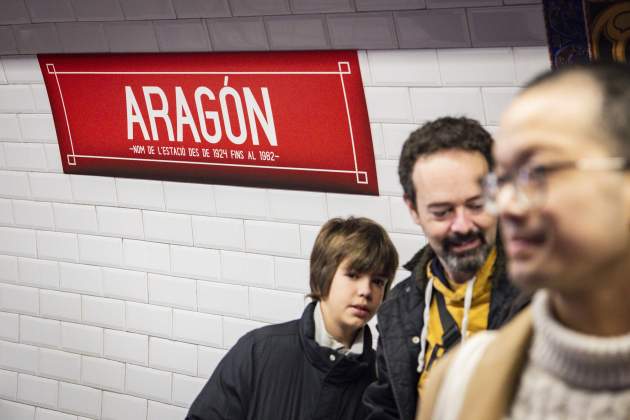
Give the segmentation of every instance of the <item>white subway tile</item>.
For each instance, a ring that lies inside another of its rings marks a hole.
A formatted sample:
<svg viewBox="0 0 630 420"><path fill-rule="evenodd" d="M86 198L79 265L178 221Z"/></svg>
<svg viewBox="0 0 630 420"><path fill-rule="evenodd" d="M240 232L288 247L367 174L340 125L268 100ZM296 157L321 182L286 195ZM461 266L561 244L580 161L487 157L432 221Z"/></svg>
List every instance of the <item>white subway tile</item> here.
<svg viewBox="0 0 630 420"><path fill-rule="evenodd" d="M173 274L183 276L207 280L214 280L218 279L220 270L219 252L215 250L197 248L171 245L172 270Z"/></svg>
<svg viewBox="0 0 630 420"><path fill-rule="evenodd" d="M362 80L363 86L369 86L372 84L369 64L368 59L367 51L363 50L358 50L357 53Z"/></svg>
<svg viewBox="0 0 630 420"><path fill-rule="evenodd" d="M35 415L35 420L77 420L77 416L67 414L57 411L37 407Z"/></svg>
<svg viewBox="0 0 630 420"><path fill-rule="evenodd" d="M234 284L255 285L266 287L273 287L274 279L274 270L273 257L267 256L227 251L221 251L221 281Z"/></svg>
<svg viewBox="0 0 630 420"><path fill-rule="evenodd" d="M270 217L278 221L304 223L321 224L326 220L326 199L325 194L321 193L294 191L274 190L269 190L268 195L269 201Z"/></svg>
<svg viewBox="0 0 630 420"><path fill-rule="evenodd" d="M103 294L102 277L102 272L100 268L95 266L74 264L70 263L59 263L60 279L60 285L61 289L67 291L100 296Z"/></svg>
<svg viewBox="0 0 630 420"><path fill-rule="evenodd" d="M17 399L17 384L18 374L15 372L3 370L0 370L0 398L5 398L13 400Z"/></svg>
<svg viewBox="0 0 630 420"><path fill-rule="evenodd" d="M147 303L148 299L147 274L142 272L108 268L103 268L103 294L107 297L143 302Z"/></svg>
<svg viewBox="0 0 630 420"><path fill-rule="evenodd" d="M12 200L8 199L0 199L0 224L9 225L13 225L14 223L12 204Z"/></svg>
<svg viewBox="0 0 630 420"><path fill-rule="evenodd" d="M252 319L269 322L285 322L300 317L304 308L305 302L303 295L296 293L270 290L255 288L250 288L250 310Z"/></svg>
<svg viewBox="0 0 630 420"><path fill-rule="evenodd" d="M19 315L11 313L0 312L0 339L3 340L13 341L15 342L19 341Z"/></svg>
<svg viewBox="0 0 630 420"><path fill-rule="evenodd" d="M365 93L369 117L370 122L412 122L412 112L409 94L409 89L405 87L365 87Z"/></svg>
<svg viewBox="0 0 630 420"><path fill-rule="evenodd" d="M35 374L37 373L38 349L37 347L21 344L0 341L0 367L10 370Z"/></svg>
<svg viewBox="0 0 630 420"><path fill-rule="evenodd" d="M102 328L72 323L62 322L62 344L61 348L65 350L96 356L102 355L103 351L103 330Z"/></svg>
<svg viewBox="0 0 630 420"><path fill-rule="evenodd" d="M23 141L28 142L57 143L57 138L52 115L48 114L18 114L18 121L19 123Z"/></svg>
<svg viewBox="0 0 630 420"><path fill-rule="evenodd" d="M515 81L515 73L514 60L511 48L468 48L464 49L438 49L438 56L443 83L447 85L465 86L470 85L478 86L495 85L512 85Z"/></svg>
<svg viewBox="0 0 630 420"><path fill-rule="evenodd" d="M275 260L275 283L277 288L289 291L297 292L305 294L310 292L309 277L309 262L302 259L294 259L277 257Z"/></svg>
<svg viewBox="0 0 630 420"><path fill-rule="evenodd" d="M376 158L385 158L385 147L383 139L382 124L378 123L371 123L370 125L372 141L374 152Z"/></svg>
<svg viewBox="0 0 630 420"><path fill-rule="evenodd" d="M275 222L245 220L245 235L246 249L250 251L288 256L299 256L300 252L300 245L299 226L295 224L291 224Z"/></svg>
<svg viewBox="0 0 630 420"><path fill-rule="evenodd" d="M40 290L40 314L43 316L58 319L74 321L81 321L81 296L77 294L48 290Z"/></svg>
<svg viewBox="0 0 630 420"><path fill-rule="evenodd" d="M233 346L238 340L240 338L248 332L255 329L268 325L260 322L228 317L224 317L223 322L223 339L224 347L229 348Z"/></svg>
<svg viewBox="0 0 630 420"><path fill-rule="evenodd" d="M197 216L192 216L192 222L194 241L195 246L225 249L243 250L245 245L243 221L240 219Z"/></svg>
<svg viewBox="0 0 630 420"><path fill-rule="evenodd" d="M101 410L102 392L100 390L84 386L60 382L59 387L59 409L75 414L84 416L96 419L100 417Z"/></svg>
<svg viewBox="0 0 630 420"><path fill-rule="evenodd" d="M437 55L435 50L417 50L371 50L367 52L373 84L378 85L392 86L441 85L440 69L438 63Z"/></svg>
<svg viewBox="0 0 630 420"><path fill-rule="evenodd" d="M217 214L221 216L227 216L249 218L266 218L268 213L267 206L268 208L266 190L254 188L238 187L216 186L215 191Z"/></svg>
<svg viewBox="0 0 630 420"><path fill-rule="evenodd" d="M544 47L517 47L513 48L516 72L516 77L518 85L523 86L539 74L550 69L551 65L548 48Z"/></svg>
<svg viewBox="0 0 630 420"><path fill-rule="evenodd" d="M85 233L96 233L98 229L97 223L96 212L94 206L84 205L67 204L57 203L53 203L54 221L57 230Z"/></svg>
<svg viewBox="0 0 630 420"><path fill-rule="evenodd" d="M53 229L54 225L52 205L48 203L31 201L13 200L12 204L14 220L16 225L22 227L40 228L47 229Z"/></svg>
<svg viewBox="0 0 630 420"><path fill-rule="evenodd" d="M402 150L403 145L411 133L418 128L418 124L382 124L382 128L385 147L387 159L398 159ZM412 100L413 98L413 90L412 92Z"/></svg>
<svg viewBox="0 0 630 420"><path fill-rule="evenodd" d="M208 378L210 377L221 360L226 353L226 350L209 347L198 346L198 375L204 378Z"/></svg>
<svg viewBox="0 0 630 420"><path fill-rule="evenodd" d="M18 399L22 402L33 404L44 407L53 408L57 408L58 394L58 382L55 380L42 378L24 374L20 374L18 377Z"/></svg>
<svg viewBox="0 0 630 420"><path fill-rule="evenodd" d="M413 235L397 233L391 233L390 237L399 254L399 261L403 264L410 260L426 243L425 237L421 235Z"/></svg>
<svg viewBox="0 0 630 420"><path fill-rule="evenodd" d="M190 344L152 337L149 340L149 366L153 368L192 375L197 375L197 345Z"/></svg>
<svg viewBox="0 0 630 420"><path fill-rule="evenodd" d="M164 212L143 211L143 222L145 234L145 238L152 241L172 243L184 245L192 245L193 243L191 216L179 214L172 214Z"/></svg>
<svg viewBox="0 0 630 420"><path fill-rule="evenodd" d="M18 274L18 258L14 256L0 255L0 281L5 282L14 283L18 282L19 277Z"/></svg>
<svg viewBox="0 0 630 420"><path fill-rule="evenodd" d="M44 144L43 146L46 157L47 167L48 172L62 173L63 169L61 161L60 152L58 146L55 144Z"/></svg>
<svg viewBox="0 0 630 420"><path fill-rule="evenodd" d="M59 321L21 315L20 318L20 340L22 343L55 348L60 346L61 342L61 325Z"/></svg>
<svg viewBox="0 0 630 420"><path fill-rule="evenodd" d="M249 317L249 305L248 288L243 286L215 283L204 281L197 281L197 287L198 305L199 311L217 314L221 314L245 317Z"/></svg>
<svg viewBox="0 0 630 420"><path fill-rule="evenodd" d="M173 387L172 398L174 403L182 406L183 407L189 407L193 402L207 381L202 378L181 375L179 374L173 374Z"/></svg>
<svg viewBox="0 0 630 420"><path fill-rule="evenodd" d="M137 209L131 209L111 207L97 207L97 212L99 232L102 234L126 238L135 238L142 239L144 235L142 216L142 212Z"/></svg>
<svg viewBox="0 0 630 420"><path fill-rule="evenodd" d="M35 407L32 406L14 402L2 400L0 400L0 411L7 419L16 420L33 420L35 413Z"/></svg>
<svg viewBox="0 0 630 420"><path fill-rule="evenodd" d="M127 420L146 419L147 413L147 400L127 395L111 393L112 392L103 392L102 410L101 417L102 420Z"/></svg>
<svg viewBox="0 0 630 420"><path fill-rule="evenodd" d="M187 309L196 310L197 306L196 297L196 281L179 277L173 277L148 273L149 295L149 303L153 304L162 305Z"/></svg>
<svg viewBox="0 0 630 420"><path fill-rule="evenodd" d="M165 210L165 203L162 185L161 181L117 178L116 181L117 196L119 201L119 204L135 208L140 208L158 210Z"/></svg>
<svg viewBox="0 0 630 420"><path fill-rule="evenodd" d="M126 302L126 313L127 329L130 331L165 337L170 337L172 333L173 317L172 309L158 306L132 302Z"/></svg>
<svg viewBox="0 0 630 420"><path fill-rule="evenodd" d="M83 320L89 323L111 328L124 329L125 325L125 305L123 301L114 299L86 296L82 296L82 310Z"/></svg>
<svg viewBox="0 0 630 420"><path fill-rule="evenodd" d="M11 56L6 56L2 57L2 62L7 80L10 84L29 83L42 83L43 79L38 61L36 56L24 56L15 55Z"/></svg>
<svg viewBox="0 0 630 420"><path fill-rule="evenodd" d="M306 226L302 225L300 228L301 250L301 256L305 258L309 258L317 236L319 232L320 228L319 226Z"/></svg>
<svg viewBox="0 0 630 420"><path fill-rule="evenodd" d="M192 184L172 182L163 183L167 211L212 215L216 213L215 199L214 194L214 187L210 185L198 184Z"/></svg>
<svg viewBox="0 0 630 420"><path fill-rule="evenodd" d="M39 312L39 298L38 289L29 287L7 284L0 284L0 309L4 311L21 313L26 314L32 314L37 315Z"/></svg>
<svg viewBox="0 0 630 420"><path fill-rule="evenodd" d="M222 338L223 330L221 317L212 315L174 309L173 312L173 338L187 342L211 346L221 346L223 343Z"/></svg>
<svg viewBox="0 0 630 420"><path fill-rule="evenodd" d="M72 200L72 191L70 181L70 176L65 174L45 173L38 174L36 173L30 173L29 176L31 190L33 198L44 200L68 202Z"/></svg>
<svg viewBox="0 0 630 420"><path fill-rule="evenodd" d="M4 145L2 144L0 144L0 168L5 169L6 167L6 162Z"/></svg>
<svg viewBox="0 0 630 420"><path fill-rule="evenodd" d="M148 361L148 336L139 334L113 330L104 330L103 343L104 347L103 354L105 357L123 362L129 362L146 366Z"/></svg>
<svg viewBox="0 0 630 420"><path fill-rule="evenodd" d="M496 87L494 88L482 88L482 93L484 101L486 120L487 124L492 125L499 125L500 120L503 113L520 90L520 88L512 87Z"/></svg>
<svg viewBox="0 0 630 420"><path fill-rule="evenodd" d="M126 374L126 391L130 394L155 400L169 402L171 399L172 377L171 373L143 367L128 364Z"/></svg>
<svg viewBox="0 0 630 420"><path fill-rule="evenodd" d="M376 197L352 195L340 194L328 194L328 217L341 217L345 218L350 216L361 217L367 217L382 225L388 231L391 227L391 222L389 210L389 203L387 197Z"/></svg>
<svg viewBox="0 0 630 420"><path fill-rule="evenodd" d="M78 262L78 243L76 234L55 232L37 231L37 243L38 257L43 258L65 261Z"/></svg>
<svg viewBox="0 0 630 420"><path fill-rule="evenodd" d="M45 171L47 167L46 159L43 146L40 144L16 143L5 143L4 145L5 165L7 169L20 170Z"/></svg>
<svg viewBox="0 0 630 420"><path fill-rule="evenodd" d="M81 383L85 385L103 389L107 389L121 392L124 391L125 364L101 358L82 356L81 373Z"/></svg>
<svg viewBox="0 0 630 420"><path fill-rule="evenodd" d="M117 238L111 238L96 236L78 235L79 253L79 260L84 263L113 266L121 266L123 258L123 243L121 239Z"/></svg>
<svg viewBox="0 0 630 420"><path fill-rule="evenodd" d="M59 263L55 261L38 260L30 258L18 258L18 265L20 272L20 283L26 286L41 287L49 289L57 289L59 286Z"/></svg>
<svg viewBox="0 0 630 420"><path fill-rule="evenodd" d="M398 160L380 160L376 162L376 166L378 178L379 191L381 195L396 196L403 196L403 191L399 182L398 171Z"/></svg>
<svg viewBox="0 0 630 420"><path fill-rule="evenodd" d="M50 377L56 379L68 381L79 382L80 380L81 366L81 356L63 351L43 348L39 350L39 374L43 376Z"/></svg>
<svg viewBox="0 0 630 420"><path fill-rule="evenodd" d="M430 121L445 116L451 116L455 117L464 116L477 120L484 125L485 117L484 119L483 104L480 89L476 87L451 87L447 88L411 88L411 98L413 109L414 121L419 122Z"/></svg>
<svg viewBox="0 0 630 420"><path fill-rule="evenodd" d="M45 84L32 84L31 89L34 100L35 108L35 112L47 113L51 113L50 101L47 94Z"/></svg>
<svg viewBox="0 0 630 420"><path fill-rule="evenodd" d="M413 220L410 214L409 209L401 197L391 197L390 200L393 228L394 231L404 233L417 234L421 233L421 229Z"/></svg>
<svg viewBox="0 0 630 420"><path fill-rule="evenodd" d="M0 195L7 197L24 198L28 198L30 195L29 179L27 174L22 172L0 171ZM3 155L2 149L4 148L0 147L0 155ZM0 164L2 164L3 159L0 159Z"/></svg>
<svg viewBox="0 0 630 420"><path fill-rule="evenodd" d="M0 85L0 113L26 113L35 111L35 105L31 90L29 85Z"/></svg>
<svg viewBox="0 0 630 420"><path fill-rule="evenodd" d="M148 411L147 420L179 419L185 417L187 413L187 408L178 407L149 400L148 403Z"/></svg>
<svg viewBox="0 0 630 420"><path fill-rule="evenodd" d="M71 175L70 180L72 187L72 191L75 201L89 204L116 205L116 187L114 178L82 175Z"/></svg>
<svg viewBox="0 0 630 420"><path fill-rule="evenodd" d="M16 114L0 114L0 141L21 141L21 134L17 116Z"/></svg>
<svg viewBox="0 0 630 420"><path fill-rule="evenodd" d="M129 268L136 269L159 272L169 272L171 267L170 256L170 250L169 245L165 244L142 241L127 239L123 239L123 255L124 265Z"/></svg>
<svg viewBox="0 0 630 420"><path fill-rule="evenodd" d="M24 229L20 229L4 227L0 227L0 253L14 255L35 257L37 256L36 235L35 231Z"/></svg>

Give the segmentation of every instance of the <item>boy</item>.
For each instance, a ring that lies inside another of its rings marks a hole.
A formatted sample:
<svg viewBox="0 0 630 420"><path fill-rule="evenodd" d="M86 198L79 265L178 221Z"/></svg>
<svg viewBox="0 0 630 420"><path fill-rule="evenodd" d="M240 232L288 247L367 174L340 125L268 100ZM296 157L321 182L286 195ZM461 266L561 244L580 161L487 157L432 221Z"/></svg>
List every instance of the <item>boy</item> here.
<svg viewBox="0 0 630 420"><path fill-rule="evenodd" d="M347 219L334 218L324 224L315 241L310 260L310 285L312 302L305 308L301 319L257 329L243 336L222 360L190 409L186 420L207 420L224 419L237 420L362 419L366 416L361 404L362 391L375 379L374 354L370 329L366 324L377 311L393 279L398 263L396 250L383 228L369 219L351 217Z"/></svg>

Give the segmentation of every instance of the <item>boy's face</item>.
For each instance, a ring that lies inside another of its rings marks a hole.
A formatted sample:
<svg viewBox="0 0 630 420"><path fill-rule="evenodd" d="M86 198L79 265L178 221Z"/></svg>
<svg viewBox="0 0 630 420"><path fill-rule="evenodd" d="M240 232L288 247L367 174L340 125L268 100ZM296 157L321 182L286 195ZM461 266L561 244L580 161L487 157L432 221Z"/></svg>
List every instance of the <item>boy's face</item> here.
<svg viewBox="0 0 630 420"><path fill-rule="evenodd" d="M375 314L383 299L387 279L375 274L366 274L353 271L350 267L350 261L347 257L339 264L333 278L328 295L321 300L322 312L327 315L324 320L328 323L334 323L336 327L343 331L355 331L364 326Z"/></svg>

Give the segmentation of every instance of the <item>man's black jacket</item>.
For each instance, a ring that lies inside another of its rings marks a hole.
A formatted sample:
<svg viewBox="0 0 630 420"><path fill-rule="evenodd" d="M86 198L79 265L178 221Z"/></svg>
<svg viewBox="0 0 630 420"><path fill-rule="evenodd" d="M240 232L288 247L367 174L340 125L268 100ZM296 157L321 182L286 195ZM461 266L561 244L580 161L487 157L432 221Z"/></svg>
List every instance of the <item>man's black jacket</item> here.
<svg viewBox="0 0 630 420"><path fill-rule="evenodd" d="M237 343L224 357L209 380L193 403L187 416L186 420L304 420L365 419L367 412L361 401L364 390L375 378L375 357L369 327L365 326L363 354L345 356L333 350L319 346L314 339L315 327L313 317L315 302L306 307L301 319L282 324L268 326L252 331L241 338Z"/></svg>
<svg viewBox="0 0 630 420"><path fill-rule="evenodd" d="M411 276L393 288L378 312L378 323L377 328L379 335L377 350L377 380L366 389L363 400L369 411L368 420L390 420L394 419L413 420L415 415L417 400L417 387L419 376L417 369L424 304L424 291L427 284L426 266L436 255L428 245L414 256L404 267L411 272ZM491 280L493 284L490 306L488 325L488 329L497 329L507 321L517 309L513 304L519 292L508 282L505 264L505 257L502 247L497 244L497 258Z"/></svg>

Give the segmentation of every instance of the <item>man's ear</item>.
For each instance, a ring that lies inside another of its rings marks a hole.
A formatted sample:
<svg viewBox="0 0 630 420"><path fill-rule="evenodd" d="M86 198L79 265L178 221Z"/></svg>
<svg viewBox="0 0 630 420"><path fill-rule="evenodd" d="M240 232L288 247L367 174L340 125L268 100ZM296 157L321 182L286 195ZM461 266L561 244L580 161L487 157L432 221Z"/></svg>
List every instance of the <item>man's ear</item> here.
<svg viewBox="0 0 630 420"><path fill-rule="evenodd" d="M417 225L422 226L420 222L420 218L417 210L416 205L410 198L407 194L404 194L403 197L405 203L410 213L410 215L412 219Z"/></svg>

